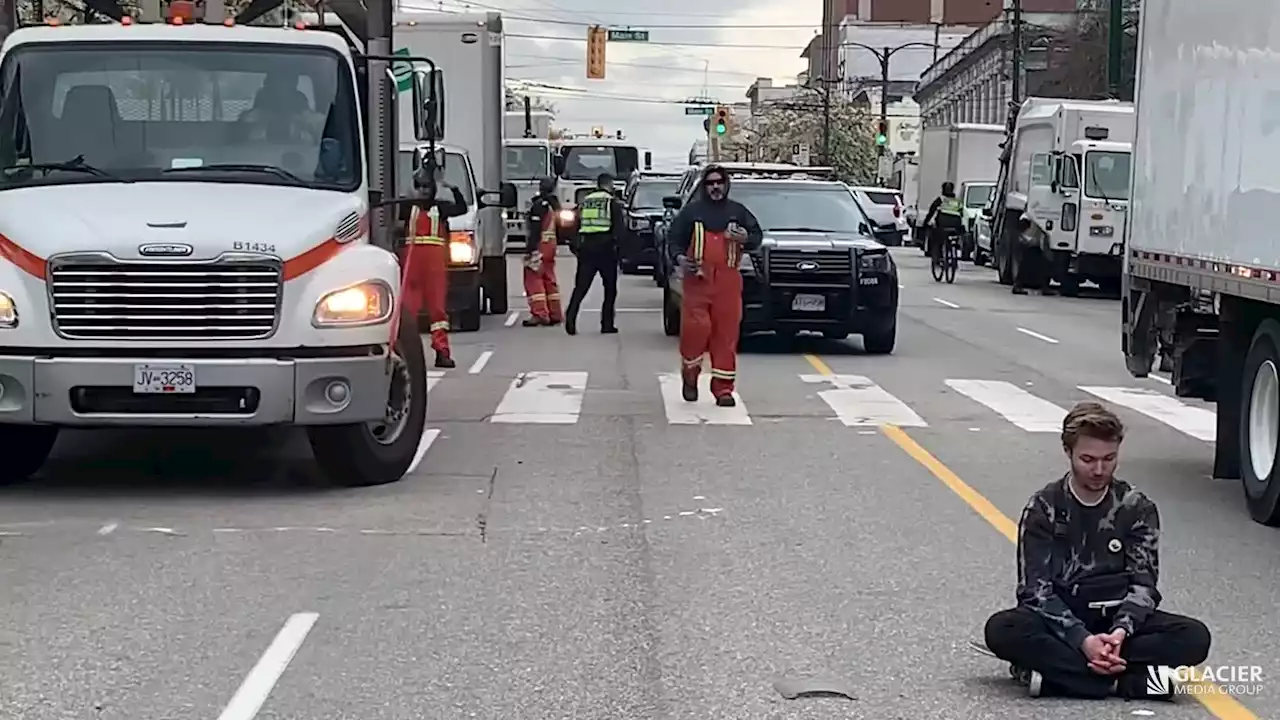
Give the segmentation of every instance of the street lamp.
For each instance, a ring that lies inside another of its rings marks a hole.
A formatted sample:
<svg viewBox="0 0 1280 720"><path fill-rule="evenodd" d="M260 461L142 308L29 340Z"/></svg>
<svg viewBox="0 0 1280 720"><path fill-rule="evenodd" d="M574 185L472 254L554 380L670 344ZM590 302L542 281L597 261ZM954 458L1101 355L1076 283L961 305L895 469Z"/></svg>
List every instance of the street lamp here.
<svg viewBox="0 0 1280 720"><path fill-rule="evenodd" d="M939 46L933 43L915 42L905 43L895 47L883 47L879 48L855 42L846 42L841 46L855 47L868 51L876 57L880 65L882 83L879 132L877 136L877 142L881 156L887 152L887 144L888 94L890 82L890 61L893 55L902 50L915 47L935 49ZM881 136L886 139L881 141Z"/></svg>

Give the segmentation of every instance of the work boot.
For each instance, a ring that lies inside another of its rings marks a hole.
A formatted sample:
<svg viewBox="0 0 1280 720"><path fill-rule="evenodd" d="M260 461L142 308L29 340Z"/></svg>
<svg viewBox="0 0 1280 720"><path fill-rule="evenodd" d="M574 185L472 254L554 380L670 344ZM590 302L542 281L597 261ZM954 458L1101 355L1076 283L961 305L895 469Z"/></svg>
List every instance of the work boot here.
<svg viewBox="0 0 1280 720"><path fill-rule="evenodd" d="M736 407L736 401L732 394L724 394L716 397L716 405L722 407Z"/></svg>
<svg viewBox="0 0 1280 720"><path fill-rule="evenodd" d="M450 356L444 353L437 352L435 362L435 367L448 369L456 367L456 363Z"/></svg>
<svg viewBox="0 0 1280 720"><path fill-rule="evenodd" d="M522 327L538 327L551 325L551 321L535 317L528 317L522 323Z"/></svg>
<svg viewBox="0 0 1280 720"><path fill-rule="evenodd" d="M1043 678L1041 674L1035 671L1011 665L1009 669L1011 677L1020 685L1027 687L1030 697L1040 697L1043 689Z"/></svg>
<svg viewBox="0 0 1280 720"><path fill-rule="evenodd" d="M606 326L601 328L601 334L618 334L618 329L613 326Z"/></svg>
<svg viewBox="0 0 1280 720"><path fill-rule="evenodd" d="M565 326L565 330L567 334L572 336L577 334L576 325L576 317L566 317L564 322Z"/></svg>
<svg viewBox="0 0 1280 720"><path fill-rule="evenodd" d="M683 377L682 394L683 399L688 402L696 402L699 394L696 378Z"/></svg>

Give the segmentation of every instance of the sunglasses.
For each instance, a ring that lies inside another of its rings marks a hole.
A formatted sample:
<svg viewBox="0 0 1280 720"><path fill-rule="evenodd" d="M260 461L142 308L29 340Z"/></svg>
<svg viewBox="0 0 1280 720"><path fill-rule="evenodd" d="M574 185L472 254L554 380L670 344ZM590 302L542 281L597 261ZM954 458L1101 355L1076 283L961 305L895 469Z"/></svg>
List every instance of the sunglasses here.
<svg viewBox="0 0 1280 720"><path fill-rule="evenodd" d="M704 182L704 184L709 187L722 186L726 185L726 181L722 179L709 179Z"/></svg>

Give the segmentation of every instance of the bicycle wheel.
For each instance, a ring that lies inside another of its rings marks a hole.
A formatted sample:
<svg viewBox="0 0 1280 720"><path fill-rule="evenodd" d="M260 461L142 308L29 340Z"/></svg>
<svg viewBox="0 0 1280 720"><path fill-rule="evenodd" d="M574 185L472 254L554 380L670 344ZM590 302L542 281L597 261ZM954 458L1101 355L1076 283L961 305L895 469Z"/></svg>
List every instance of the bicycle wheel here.
<svg viewBox="0 0 1280 720"><path fill-rule="evenodd" d="M938 249L937 254L931 257L931 273L935 282L940 282L943 280L945 263L945 257L946 251L945 246Z"/></svg>
<svg viewBox="0 0 1280 720"><path fill-rule="evenodd" d="M945 279L948 284L954 283L958 267L958 254L956 246L953 242L949 242L946 247L946 253L944 263L944 268Z"/></svg>

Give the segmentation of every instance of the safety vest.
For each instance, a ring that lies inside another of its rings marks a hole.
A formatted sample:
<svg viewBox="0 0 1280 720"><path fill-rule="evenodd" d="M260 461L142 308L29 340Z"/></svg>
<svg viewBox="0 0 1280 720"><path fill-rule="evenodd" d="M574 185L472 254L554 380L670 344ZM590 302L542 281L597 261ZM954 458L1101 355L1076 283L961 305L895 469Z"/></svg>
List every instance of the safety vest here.
<svg viewBox="0 0 1280 720"><path fill-rule="evenodd" d="M442 234L443 230L438 208L434 205L425 213L421 213L418 206L413 206L410 214L409 227L409 240L411 244L430 245L444 245L445 241Z"/></svg>
<svg viewBox="0 0 1280 720"><path fill-rule="evenodd" d="M957 216L963 216L963 207L958 198L942 196L938 212L941 214L945 214Z"/></svg>
<svg viewBox="0 0 1280 720"><path fill-rule="evenodd" d="M598 190L586 195L581 205L579 233L584 234L592 234L609 232L612 228L611 223L611 204L613 200L613 194L603 190Z"/></svg>
<svg viewBox="0 0 1280 720"><path fill-rule="evenodd" d="M702 222L694 222L691 246L692 258L697 263L703 263L706 246L706 231ZM741 261L741 246L736 242L731 242L726 237L724 241L726 260L726 264L730 267L737 269Z"/></svg>

